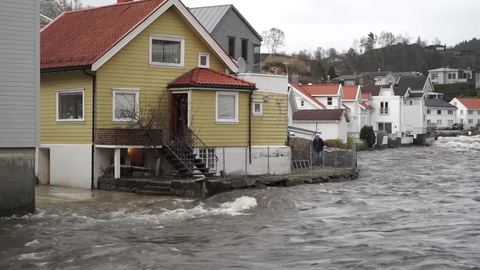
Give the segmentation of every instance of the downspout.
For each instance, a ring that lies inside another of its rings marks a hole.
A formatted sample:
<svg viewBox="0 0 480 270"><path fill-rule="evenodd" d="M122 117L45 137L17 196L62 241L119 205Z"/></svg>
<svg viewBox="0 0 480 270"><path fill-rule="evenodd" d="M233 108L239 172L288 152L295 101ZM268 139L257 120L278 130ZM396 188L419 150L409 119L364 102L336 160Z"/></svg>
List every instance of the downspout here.
<svg viewBox="0 0 480 270"><path fill-rule="evenodd" d="M251 165L252 161L252 157L251 153L252 147L252 98L254 89L252 89L250 90L249 99L249 132L248 136L249 136L248 142L249 152L249 162Z"/></svg>
<svg viewBox="0 0 480 270"><path fill-rule="evenodd" d="M96 102L97 82L97 78L96 73L94 74L87 73L84 69L84 74L88 76L92 77L92 139L91 160L91 187L92 191L94 188L95 174L94 176L95 164L95 138L96 134L95 130L96 122Z"/></svg>

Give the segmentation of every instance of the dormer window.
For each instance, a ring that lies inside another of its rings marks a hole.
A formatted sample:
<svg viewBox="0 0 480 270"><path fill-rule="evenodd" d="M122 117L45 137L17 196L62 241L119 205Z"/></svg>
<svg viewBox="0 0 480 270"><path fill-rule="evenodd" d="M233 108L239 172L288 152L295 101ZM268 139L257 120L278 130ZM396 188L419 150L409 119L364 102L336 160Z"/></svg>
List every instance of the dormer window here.
<svg viewBox="0 0 480 270"><path fill-rule="evenodd" d="M185 56L185 38L181 37L172 36L150 35L150 66L153 67L180 68L184 68Z"/></svg>
<svg viewBox="0 0 480 270"><path fill-rule="evenodd" d="M210 68L210 54L208 53L199 53L198 62L198 67L203 68Z"/></svg>
<svg viewBox="0 0 480 270"><path fill-rule="evenodd" d="M327 100L327 105L332 105L333 103L333 98L332 97L328 97Z"/></svg>

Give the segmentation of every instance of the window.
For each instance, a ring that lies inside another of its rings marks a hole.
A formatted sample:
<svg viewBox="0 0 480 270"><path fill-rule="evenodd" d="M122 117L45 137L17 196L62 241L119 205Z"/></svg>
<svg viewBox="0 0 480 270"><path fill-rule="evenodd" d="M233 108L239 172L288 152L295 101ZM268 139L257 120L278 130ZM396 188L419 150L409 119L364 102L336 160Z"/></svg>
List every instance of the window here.
<svg viewBox="0 0 480 270"><path fill-rule="evenodd" d="M327 100L327 105L332 105L333 103L333 98L332 97L328 97Z"/></svg>
<svg viewBox="0 0 480 270"><path fill-rule="evenodd" d="M256 44L254 46L254 68L255 70L259 70L262 68L260 67L261 61L261 52L260 50L261 46Z"/></svg>
<svg viewBox="0 0 480 270"><path fill-rule="evenodd" d="M253 116L263 116L263 101L253 101L253 106L252 110L253 112Z"/></svg>
<svg viewBox="0 0 480 270"><path fill-rule="evenodd" d="M478 109L477 114L480 115L480 110L479 111Z"/></svg>
<svg viewBox="0 0 480 270"><path fill-rule="evenodd" d="M442 114L442 110L437 110L437 114L440 115Z"/></svg>
<svg viewBox="0 0 480 270"><path fill-rule="evenodd" d="M238 124L238 92L217 92L216 103L216 122L219 123L234 124Z"/></svg>
<svg viewBox="0 0 480 270"><path fill-rule="evenodd" d="M388 102L380 102L380 114L389 114Z"/></svg>
<svg viewBox="0 0 480 270"><path fill-rule="evenodd" d="M388 133L392 133L392 123L378 123L378 131L382 131Z"/></svg>
<svg viewBox="0 0 480 270"><path fill-rule="evenodd" d="M452 74L452 79L456 79L456 74L454 74L456 73Z"/></svg>
<svg viewBox="0 0 480 270"><path fill-rule="evenodd" d="M462 110L460 110L460 114L463 115L464 111Z"/></svg>
<svg viewBox="0 0 480 270"><path fill-rule="evenodd" d="M452 74L448 74L448 79L452 79Z"/></svg>
<svg viewBox="0 0 480 270"><path fill-rule="evenodd" d="M431 114L431 110L427 110L427 114Z"/></svg>
<svg viewBox="0 0 480 270"><path fill-rule="evenodd" d="M453 115L453 110L448 110L448 114L451 115Z"/></svg>
<svg viewBox="0 0 480 270"><path fill-rule="evenodd" d="M198 67L203 68L210 68L210 54L208 53L199 53L199 60Z"/></svg>
<svg viewBox="0 0 480 270"><path fill-rule="evenodd" d="M300 107L305 107L305 100L300 100Z"/></svg>
<svg viewBox="0 0 480 270"><path fill-rule="evenodd" d="M413 100L410 100L409 103L410 105L414 105L414 104Z"/></svg>
<svg viewBox="0 0 480 270"><path fill-rule="evenodd" d="M468 119L468 123L471 124L473 124L473 119Z"/></svg>
<svg viewBox="0 0 480 270"><path fill-rule="evenodd" d="M84 122L84 89L72 89L70 90L60 90L56 91L57 99L57 121L62 122Z"/></svg>
<svg viewBox="0 0 480 270"><path fill-rule="evenodd" d="M477 124L480 124L480 119L477 119Z"/></svg>
<svg viewBox="0 0 480 270"><path fill-rule="evenodd" d="M231 57L235 57L235 44L236 38L234 37L229 37L229 54Z"/></svg>
<svg viewBox="0 0 480 270"><path fill-rule="evenodd" d="M457 106L457 102L454 102L454 106Z"/></svg>
<svg viewBox="0 0 480 270"><path fill-rule="evenodd" d="M442 124L442 120L437 120L437 126L441 126Z"/></svg>
<svg viewBox="0 0 480 270"><path fill-rule="evenodd" d="M244 61L248 61L248 40L246 39L242 39L242 58L243 58L246 60Z"/></svg>
<svg viewBox="0 0 480 270"><path fill-rule="evenodd" d="M448 125L451 126L454 124L454 120L448 120Z"/></svg>
<svg viewBox="0 0 480 270"><path fill-rule="evenodd" d="M427 123L430 124L431 122L431 120L427 120Z"/></svg>
<svg viewBox="0 0 480 270"><path fill-rule="evenodd" d="M431 74L431 79L435 79L435 74Z"/></svg>
<svg viewBox="0 0 480 270"><path fill-rule="evenodd" d="M113 122L129 122L134 121L138 119L139 107L139 93L140 89L115 88L113 90Z"/></svg>
<svg viewBox="0 0 480 270"><path fill-rule="evenodd" d="M469 115L473 115L473 110L469 110L467 111Z"/></svg>
<svg viewBox="0 0 480 270"><path fill-rule="evenodd" d="M185 48L185 38L181 37L153 35L152 35L150 37L150 66L161 67L184 68Z"/></svg>
<svg viewBox="0 0 480 270"><path fill-rule="evenodd" d="M199 156L201 160L203 160L206 165L211 169L215 169L216 167L215 149L213 148L202 148L200 149L199 150Z"/></svg>

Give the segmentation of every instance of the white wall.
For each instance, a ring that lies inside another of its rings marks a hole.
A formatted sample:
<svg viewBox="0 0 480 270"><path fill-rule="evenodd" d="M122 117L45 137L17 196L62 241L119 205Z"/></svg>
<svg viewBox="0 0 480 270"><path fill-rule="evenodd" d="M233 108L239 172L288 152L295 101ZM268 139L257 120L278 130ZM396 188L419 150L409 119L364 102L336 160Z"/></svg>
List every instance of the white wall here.
<svg viewBox="0 0 480 270"><path fill-rule="evenodd" d="M49 145L50 151L50 185L86 189L91 189L91 158L92 150L91 145Z"/></svg>
<svg viewBox="0 0 480 270"><path fill-rule="evenodd" d="M311 100L307 98L304 98L300 95L296 93L295 92L295 97L297 104L299 110L308 110L319 109L313 105ZM305 100L305 105L303 108L301 105L301 100Z"/></svg>
<svg viewBox="0 0 480 270"><path fill-rule="evenodd" d="M50 167L50 150L46 148L37 148L36 151L36 158L35 175L38 177L40 184L44 185L48 185L50 181L50 171L49 173Z"/></svg>
<svg viewBox="0 0 480 270"><path fill-rule="evenodd" d="M456 114L457 114L456 109L444 108L428 107L427 110L430 110L430 114L427 113L427 122L434 124L438 127L450 127L455 123L457 123L457 118ZM439 115L437 110L441 110L441 114ZM454 112L452 114L448 114L449 110L450 111ZM437 123L440 119L441 123Z"/></svg>
<svg viewBox="0 0 480 270"><path fill-rule="evenodd" d="M290 174L291 170L291 151L290 147L284 146L252 146L252 163L249 162L248 147L225 147L225 156L224 155L224 148L220 147L216 148L216 154L219 160L217 165L218 167L217 172L225 170L228 175L245 175L245 170L248 175L264 175L268 174L275 175L281 175ZM223 163L225 157L225 168Z"/></svg>
<svg viewBox="0 0 480 270"><path fill-rule="evenodd" d="M348 131L354 133L358 133L363 126L362 127L361 116L361 109L358 101L356 100L353 101L351 100L347 101L343 101L343 104L350 108L349 114L350 120L348 124Z"/></svg>
<svg viewBox="0 0 480 270"><path fill-rule="evenodd" d="M343 108L342 103L342 98L338 96L328 96L332 98L332 105L328 105L328 97L326 96L314 96L314 98L318 100L320 102L325 105L327 109L341 109Z"/></svg>
<svg viewBox="0 0 480 270"><path fill-rule="evenodd" d="M311 130L318 132L321 132L321 137L325 140L339 139L345 142L347 141L348 126L346 121L344 117L341 121L324 121L320 122L308 121L294 121L293 126L300 128Z"/></svg>
<svg viewBox="0 0 480 270"><path fill-rule="evenodd" d="M413 135L420 134L425 134L427 125L426 116L427 112L425 104L425 100L422 98L411 98L406 100L406 101L403 105L403 123L406 128L401 132L413 132ZM412 103L412 105L409 104Z"/></svg>
<svg viewBox="0 0 480 270"><path fill-rule="evenodd" d="M370 105L376 109L371 115L371 124L376 132L378 129L378 123L392 123L392 133L399 137L401 136L401 105L403 102L402 98L398 96L374 96L370 102ZM389 112L388 114L380 114L381 110L380 111L380 102L388 102Z"/></svg>

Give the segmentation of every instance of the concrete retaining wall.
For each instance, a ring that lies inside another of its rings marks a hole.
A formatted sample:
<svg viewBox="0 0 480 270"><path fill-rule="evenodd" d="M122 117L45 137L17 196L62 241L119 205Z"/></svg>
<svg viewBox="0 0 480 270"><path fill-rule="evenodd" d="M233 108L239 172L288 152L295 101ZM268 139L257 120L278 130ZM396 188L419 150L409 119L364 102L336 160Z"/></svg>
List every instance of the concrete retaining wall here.
<svg viewBox="0 0 480 270"><path fill-rule="evenodd" d="M0 149L0 216L10 216L15 214L22 215L29 213L33 213L35 209L35 149Z"/></svg>

